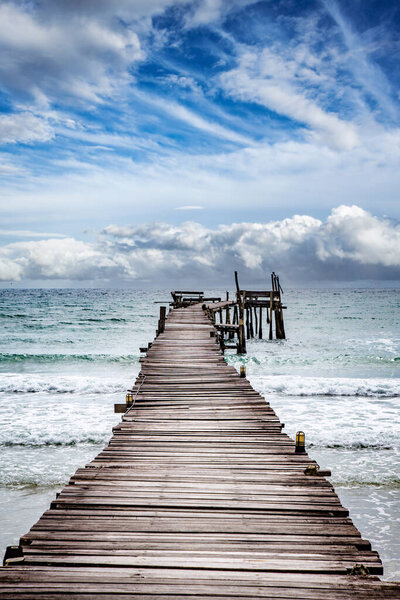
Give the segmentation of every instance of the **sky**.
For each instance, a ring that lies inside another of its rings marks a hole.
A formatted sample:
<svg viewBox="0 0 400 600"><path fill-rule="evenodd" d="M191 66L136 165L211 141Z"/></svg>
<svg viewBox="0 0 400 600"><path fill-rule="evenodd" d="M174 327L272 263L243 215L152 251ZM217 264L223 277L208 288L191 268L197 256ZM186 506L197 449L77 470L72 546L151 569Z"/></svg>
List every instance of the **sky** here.
<svg viewBox="0 0 400 600"><path fill-rule="evenodd" d="M249 282L262 283L273 269L289 285L400 285L400 4L395 0L99 0L0 0L0 286L5 287L178 287L187 284L226 285L236 268Z"/></svg>

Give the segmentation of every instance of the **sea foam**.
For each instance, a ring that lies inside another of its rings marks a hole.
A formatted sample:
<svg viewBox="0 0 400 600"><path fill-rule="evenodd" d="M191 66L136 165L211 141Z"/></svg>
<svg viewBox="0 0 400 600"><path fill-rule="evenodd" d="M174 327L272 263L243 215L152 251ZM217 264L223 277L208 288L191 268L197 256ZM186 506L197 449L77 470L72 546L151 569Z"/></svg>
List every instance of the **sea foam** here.
<svg viewBox="0 0 400 600"><path fill-rule="evenodd" d="M58 394L110 394L119 392L123 392L126 387L124 384L114 378L92 377L73 375L54 375L50 374L42 375L36 374L0 373L0 393L35 393Z"/></svg>
<svg viewBox="0 0 400 600"><path fill-rule="evenodd" d="M261 376L255 377L255 383L260 390L265 394L276 394L290 396L310 397L315 396L339 396L344 397L348 396L361 397L382 397L390 398L400 396L400 379L390 378L370 378L366 379L356 378L339 378L275 375L273 376Z"/></svg>

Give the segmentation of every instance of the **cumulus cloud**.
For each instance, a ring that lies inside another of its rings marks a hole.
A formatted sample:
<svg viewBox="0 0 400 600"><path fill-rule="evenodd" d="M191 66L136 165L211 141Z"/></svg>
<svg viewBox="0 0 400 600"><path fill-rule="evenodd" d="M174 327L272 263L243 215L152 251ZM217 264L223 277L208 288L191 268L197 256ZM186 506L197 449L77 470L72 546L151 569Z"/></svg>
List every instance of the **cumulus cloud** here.
<svg viewBox="0 0 400 600"><path fill-rule="evenodd" d="M5 280L36 280L40 279L59 280L65 279L78 281L87 280L106 280L110 278L117 278L121 273L128 277L135 277L135 272L120 253L116 254L87 243L70 238L64 239L51 239L38 241L18 242L2 247L0 253L0 279Z"/></svg>
<svg viewBox="0 0 400 600"><path fill-rule="evenodd" d="M180 225L157 223L134 226L109 225L96 243L88 243L69 238L20 242L0 247L0 279L4 281L52 280L56 284L58 280L122 283L130 282L138 284L145 282L155 286L180 281L200 281L211 284L229 282L234 268L243 271L249 280L262 281L270 270L278 270L286 280L295 283L320 280L333 281L400 278L400 226L385 219L379 218L356 206L339 206L333 210L325 222L306 215L297 215L283 220L264 223L240 223L220 226L216 229L210 229L194 222L186 222Z"/></svg>
<svg viewBox="0 0 400 600"><path fill-rule="evenodd" d="M391 225L391 223L385 220L378 219L357 206L341 206L333 210L326 223L324 229L325 235L320 237L317 241L317 256L323 261L328 261L333 259L348 260L364 265L380 265L384 267L400 267L400 227Z"/></svg>

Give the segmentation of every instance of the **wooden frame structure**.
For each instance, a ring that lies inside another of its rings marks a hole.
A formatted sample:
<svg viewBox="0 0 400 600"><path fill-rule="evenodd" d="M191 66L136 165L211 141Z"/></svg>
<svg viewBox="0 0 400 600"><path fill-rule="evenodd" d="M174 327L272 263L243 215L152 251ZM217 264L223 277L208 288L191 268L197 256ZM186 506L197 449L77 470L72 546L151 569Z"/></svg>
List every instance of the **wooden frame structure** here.
<svg viewBox="0 0 400 600"><path fill-rule="evenodd" d="M269 340L274 340L273 319L275 323L275 339L286 339L284 323L283 311L287 307L283 305L281 296L283 292L277 275L273 272L271 276L271 290L257 291L244 290L239 287L238 274L235 270L236 300L230 300L228 291L225 302L219 298L203 298L203 307L217 330L221 349L236 349L239 354L246 354L246 340L256 337L263 339L263 310L266 319L266 323L269 327ZM236 336L237 342L233 343Z"/></svg>

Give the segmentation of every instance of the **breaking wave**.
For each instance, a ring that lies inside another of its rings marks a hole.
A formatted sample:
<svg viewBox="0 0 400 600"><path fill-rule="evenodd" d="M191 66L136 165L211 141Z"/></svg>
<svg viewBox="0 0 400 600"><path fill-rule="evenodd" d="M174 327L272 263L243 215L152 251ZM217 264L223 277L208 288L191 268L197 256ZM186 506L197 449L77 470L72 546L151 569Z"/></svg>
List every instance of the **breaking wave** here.
<svg viewBox="0 0 400 600"><path fill-rule="evenodd" d="M276 394L288 396L317 396L344 397L348 396L361 397L374 397L387 398L400 397L400 379L390 378L370 378L366 379L350 378L300 377L283 375L281 376L275 376L257 377L256 385L265 394Z"/></svg>
<svg viewBox="0 0 400 600"><path fill-rule="evenodd" d="M27 362L38 363L72 362L82 361L112 363L124 363L128 362L133 363L138 363L139 355L130 354L124 355L100 354L95 353L83 354L66 354L56 353L52 354L18 353L0 353L0 363L10 363L10 364Z"/></svg>
<svg viewBox="0 0 400 600"><path fill-rule="evenodd" d="M0 440L0 447L14 448L18 447L23 448L35 448L58 447L71 447L79 445L104 445L105 441L104 435L100 434L88 437L85 436L81 437L68 437L68 433L64 435L60 434L59 436L55 435L41 438L37 436L29 439L11 440Z"/></svg>
<svg viewBox="0 0 400 600"><path fill-rule="evenodd" d="M2 373L0 376L0 392L21 394L30 393L67 394L110 394L122 392L127 388L121 382L115 379L107 378L66 375L61 376L55 375L19 374L11 373Z"/></svg>

